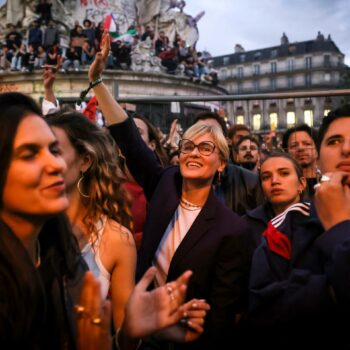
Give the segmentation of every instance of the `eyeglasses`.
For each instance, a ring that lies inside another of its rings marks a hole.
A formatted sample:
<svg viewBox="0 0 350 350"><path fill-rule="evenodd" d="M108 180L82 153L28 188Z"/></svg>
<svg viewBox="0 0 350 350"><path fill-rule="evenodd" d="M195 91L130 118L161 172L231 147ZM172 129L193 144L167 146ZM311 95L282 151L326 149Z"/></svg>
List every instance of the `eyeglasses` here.
<svg viewBox="0 0 350 350"><path fill-rule="evenodd" d="M181 153L188 154L192 152L195 148L198 148L199 153L205 156L208 156L214 152L215 148L216 147L214 143L210 141L204 141L198 144L193 143L191 140L186 139L182 139L179 144L179 150Z"/></svg>
<svg viewBox="0 0 350 350"><path fill-rule="evenodd" d="M255 146L246 147L248 146L241 146L243 147L239 147L238 150L241 151L245 151L249 150L252 151L256 151L259 149Z"/></svg>

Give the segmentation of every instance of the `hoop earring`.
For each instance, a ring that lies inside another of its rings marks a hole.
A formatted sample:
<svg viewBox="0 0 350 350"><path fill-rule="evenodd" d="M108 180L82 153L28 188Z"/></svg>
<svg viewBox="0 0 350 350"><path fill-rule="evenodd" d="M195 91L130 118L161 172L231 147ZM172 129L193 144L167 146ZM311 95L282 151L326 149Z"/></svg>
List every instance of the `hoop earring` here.
<svg viewBox="0 0 350 350"><path fill-rule="evenodd" d="M85 198L90 198L90 195L84 194L80 189L80 185L84 178L84 173L82 173L80 178L79 179L77 183L77 189L80 195Z"/></svg>

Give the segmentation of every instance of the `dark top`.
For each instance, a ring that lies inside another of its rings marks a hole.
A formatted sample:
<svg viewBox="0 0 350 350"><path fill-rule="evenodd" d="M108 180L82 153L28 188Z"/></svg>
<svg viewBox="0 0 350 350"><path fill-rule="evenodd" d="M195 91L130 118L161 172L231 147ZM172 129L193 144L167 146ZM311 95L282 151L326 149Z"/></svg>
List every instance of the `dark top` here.
<svg viewBox="0 0 350 350"><path fill-rule="evenodd" d="M75 325L73 306L78 302L83 275L88 269L75 246L65 245L59 236L52 240L47 233L39 235L41 250L41 264L39 269L35 268L26 250L20 241L4 223L0 222L0 339L1 349L72 349L76 349L75 338ZM72 256L75 261L71 261L72 271L64 270L64 265L69 265L66 260L71 260ZM53 235L58 233L52 230ZM57 225L56 221L51 224Z"/></svg>
<svg viewBox="0 0 350 350"><path fill-rule="evenodd" d="M226 204L230 208L239 215L244 215L247 211L255 208L263 202L263 196L258 175L253 172L236 165L229 163L225 169L220 183L215 186L215 192Z"/></svg>
<svg viewBox="0 0 350 350"><path fill-rule="evenodd" d="M174 349L203 349L224 348L225 342L234 342L235 316L244 309L247 295L247 282L252 240L250 233L244 221L223 204L211 191L204 206L176 251L172 259L167 277L168 281L174 280L187 269L193 270L187 293L187 300L194 298L206 299L211 306L205 322L205 331L198 341L181 345L175 344ZM157 249L167 227L179 204L182 185L182 178L178 166L167 167L163 169L155 157L153 152L143 142L133 121L129 118L123 123L110 126L111 133L125 157L129 170L135 179L143 188L149 203L147 217L137 263L138 279L151 266ZM160 347L167 349L169 344Z"/></svg>
<svg viewBox="0 0 350 350"><path fill-rule="evenodd" d="M317 217L312 206L309 215L305 215L298 211L290 211L286 214L274 233L274 239L268 238L271 227L267 228L265 236L261 238L262 242L256 250L253 256L250 280L249 314L246 325L247 335L245 339L248 348L267 346L272 349L320 348L345 349L349 348L350 343L347 331L350 307L350 221L344 221L325 232ZM255 231L256 237L265 231L264 224L271 220L259 207L254 218L251 214L248 220L256 223L251 226ZM279 252L280 247L288 248L289 254L285 255Z"/></svg>

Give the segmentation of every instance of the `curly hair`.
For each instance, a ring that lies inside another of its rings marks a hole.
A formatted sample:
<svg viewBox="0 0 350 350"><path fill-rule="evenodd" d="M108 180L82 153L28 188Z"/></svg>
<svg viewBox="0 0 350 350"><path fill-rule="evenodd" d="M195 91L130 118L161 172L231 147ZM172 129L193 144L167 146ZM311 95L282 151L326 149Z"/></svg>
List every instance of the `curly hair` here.
<svg viewBox="0 0 350 350"><path fill-rule="evenodd" d="M89 155L91 159L92 163L89 169L84 173L84 177L81 186L82 190L87 196L81 196L82 203L88 211L82 220L89 233L91 242L95 242L97 238L102 214L131 230L133 226L131 215L131 199L122 184L123 180L118 173L119 165L119 161L114 142L106 130L100 128L80 113L72 110L66 111L62 111L47 116L47 120L50 126L54 126L63 130L74 148L79 155Z"/></svg>

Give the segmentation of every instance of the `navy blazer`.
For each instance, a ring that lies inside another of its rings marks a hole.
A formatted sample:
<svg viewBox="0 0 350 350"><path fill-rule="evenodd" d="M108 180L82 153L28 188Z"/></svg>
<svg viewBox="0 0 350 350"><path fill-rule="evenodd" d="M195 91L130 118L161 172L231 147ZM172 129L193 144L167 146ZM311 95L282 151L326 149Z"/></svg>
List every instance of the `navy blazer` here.
<svg viewBox="0 0 350 350"><path fill-rule="evenodd" d="M169 269L167 280L173 280L180 276L184 271L189 269L193 271L187 294L187 300L194 298L206 299L211 306L211 310L206 318L205 331L199 340L185 345L176 345L176 348L197 349L211 349L227 341L232 341L232 335L234 331L236 315L242 312L246 306L249 265L253 240L247 225L240 217L222 203L211 191L205 204L173 256ZM144 144L133 122L130 118L123 123L110 126L111 134L117 143L126 159L129 170L139 184L144 188L145 194L149 203L147 217L137 264L137 273L138 279L151 266L157 249L168 225L178 207L181 195L182 177L178 166L162 168L151 150Z"/></svg>
<svg viewBox="0 0 350 350"><path fill-rule="evenodd" d="M348 349L350 345L347 328L350 314L350 240L349 235L350 221L345 221L325 231L317 217L315 208L311 205L310 216L299 215L298 212L289 212L279 229L291 241L291 255L289 260L270 249L267 240L261 236L271 218L265 205L247 213L246 218L255 232L256 239L260 236L261 243L253 254L250 278L250 292L248 316L245 325L247 333L247 348L262 347L267 346L271 349L295 349L299 347L306 348L317 348ZM254 333L254 338L248 335Z"/></svg>

